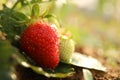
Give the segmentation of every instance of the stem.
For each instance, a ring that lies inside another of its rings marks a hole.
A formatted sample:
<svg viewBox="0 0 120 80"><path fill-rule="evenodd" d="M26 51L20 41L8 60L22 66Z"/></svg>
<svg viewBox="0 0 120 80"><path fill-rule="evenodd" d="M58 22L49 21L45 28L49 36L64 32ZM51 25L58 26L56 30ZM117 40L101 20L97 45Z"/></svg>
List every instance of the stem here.
<svg viewBox="0 0 120 80"><path fill-rule="evenodd" d="M17 0L17 1L13 6L11 9L13 10L17 5L20 1L21 0Z"/></svg>
<svg viewBox="0 0 120 80"><path fill-rule="evenodd" d="M48 1L43 1L40 3L46 3L54 1L57 1L55 0L50 0Z"/></svg>

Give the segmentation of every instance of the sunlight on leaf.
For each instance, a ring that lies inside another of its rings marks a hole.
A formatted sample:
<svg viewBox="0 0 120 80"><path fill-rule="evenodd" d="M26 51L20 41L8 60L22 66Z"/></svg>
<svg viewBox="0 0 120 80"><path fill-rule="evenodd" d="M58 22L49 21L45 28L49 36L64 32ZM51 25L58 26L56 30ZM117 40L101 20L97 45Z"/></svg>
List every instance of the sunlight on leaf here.
<svg viewBox="0 0 120 80"><path fill-rule="evenodd" d="M83 72L84 80L94 80L91 72L87 69L83 69Z"/></svg>
<svg viewBox="0 0 120 80"><path fill-rule="evenodd" d="M63 68L63 66L61 66L62 67L56 68L54 72L51 71L49 72L50 71L44 70L42 67L34 66L27 63L27 62L24 62L24 64L22 64L24 67L26 67L26 68L31 68L35 72L39 74L46 76L46 77L57 77L57 78L65 78L66 77L72 76L72 75L74 72L73 72L73 69L71 67L66 67L65 65L64 68ZM62 69L64 72L65 70L69 72L65 72L63 74ZM59 71L58 69L60 69ZM23 63L23 62L22 62ZM60 66L60 65L59 66ZM64 70L63 69L64 69Z"/></svg>
<svg viewBox="0 0 120 80"><path fill-rule="evenodd" d="M40 13L40 8L39 4L34 4L32 8L32 17L38 17Z"/></svg>
<svg viewBox="0 0 120 80"><path fill-rule="evenodd" d="M96 59L90 56L87 56L76 52L76 53L73 54L71 64L79 67L82 67L90 69L94 69L104 71L106 71L106 68Z"/></svg>
<svg viewBox="0 0 120 80"><path fill-rule="evenodd" d="M44 69L44 68L37 66L31 64L25 61L16 55L12 55L15 56L13 58L17 60L17 63L22 65L23 67L32 69L34 72L45 76L48 77L61 78L69 77L73 75L75 73L73 67L72 69L71 65L66 64L62 63L58 63L60 64L53 70Z"/></svg>

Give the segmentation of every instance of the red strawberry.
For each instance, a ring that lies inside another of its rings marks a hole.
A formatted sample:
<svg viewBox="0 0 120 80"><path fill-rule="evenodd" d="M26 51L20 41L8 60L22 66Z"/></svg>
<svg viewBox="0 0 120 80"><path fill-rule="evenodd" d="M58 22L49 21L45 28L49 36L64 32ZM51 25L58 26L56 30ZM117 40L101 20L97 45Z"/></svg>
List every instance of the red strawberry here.
<svg viewBox="0 0 120 80"><path fill-rule="evenodd" d="M20 40L20 46L23 51L35 62L40 66L45 68L49 68L53 69L58 65L59 61L59 40L58 33L55 27L53 27L49 24L47 24L44 22L37 22L29 26L28 27L23 33Z"/></svg>

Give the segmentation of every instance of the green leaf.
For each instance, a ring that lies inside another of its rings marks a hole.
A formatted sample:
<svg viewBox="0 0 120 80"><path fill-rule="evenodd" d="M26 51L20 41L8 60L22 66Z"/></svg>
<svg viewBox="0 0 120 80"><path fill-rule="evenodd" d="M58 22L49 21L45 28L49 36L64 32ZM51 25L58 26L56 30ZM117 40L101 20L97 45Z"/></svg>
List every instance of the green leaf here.
<svg viewBox="0 0 120 80"><path fill-rule="evenodd" d="M12 79L11 78L11 77L8 71L9 70L6 70L2 69L1 71L0 69L0 79L5 80L14 80Z"/></svg>
<svg viewBox="0 0 120 80"><path fill-rule="evenodd" d="M42 2L42 0L31 0L31 3L37 3L35 2L39 3L37 2Z"/></svg>
<svg viewBox="0 0 120 80"><path fill-rule="evenodd" d="M59 64L57 68L53 71L43 69L42 67L32 66L34 65L29 65L29 69L30 68L34 71L39 74L41 74L47 77L54 77L59 78L63 78L67 77L72 76L73 72L74 73L72 68L68 65L64 64ZM23 66L25 67L24 63ZM28 65L27 66L28 68Z"/></svg>
<svg viewBox="0 0 120 80"><path fill-rule="evenodd" d="M48 14L44 17L48 18L52 18L50 17L56 18L56 15L52 14Z"/></svg>
<svg viewBox="0 0 120 80"><path fill-rule="evenodd" d="M45 9L45 11L44 9L40 15L40 17L46 17L46 15L47 15L49 10L47 9Z"/></svg>
<svg viewBox="0 0 120 80"><path fill-rule="evenodd" d="M24 21L28 20L28 17L24 14L20 12L13 12L12 15L13 18L19 21Z"/></svg>
<svg viewBox="0 0 120 80"><path fill-rule="evenodd" d="M15 62L16 60L18 64L20 64L26 68L30 68L31 69L36 73L43 75L47 77L61 78L63 78L68 77L73 75L74 73L74 69L70 66L72 65L62 63L58 63L60 64L53 70L44 69L44 68L37 66L34 65L29 63L21 58L22 57L18 57L18 55L15 55L14 58Z"/></svg>
<svg viewBox="0 0 120 80"><path fill-rule="evenodd" d="M40 8L39 4L34 4L32 8L32 15L30 16L35 17L39 17L40 12Z"/></svg>
<svg viewBox="0 0 120 80"><path fill-rule="evenodd" d="M105 67L96 59L90 56L88 56L75 52L72 57L71 63L69 63L75 66L80 67L81 67L89 69L93 69L102 71L106 71L106 67Z"/></svg>
<svg viewBox="0 0 120 80"><path fill-rule="evenodd" d="M53 1L57 1L55 0L31 0L30 3L41 3Z"/></svg>
<svg viewBox="0 0 120 80"><path fill-rule="evenodd" d="M91 72L87 69L83 69L83 72L84 80L94 80Z"/></svg>
<svg viewBox="0 0 120 80"><path fill-rule="evenodd" d="M21 12L15 11L9 8L5 5L3 5L3 10L0 11L0 25L2 26L0 30L5 33L6 33L8 41L9 40L13 45L14 43L14 46L19 44L17 44L18 38L16 38L16 36L20 36L26 27L28 23L29 19L26 15Z"/></svg>
<svg viewBox="0 0 120 80"><path fill-rule="evenodd" d="M44 18L47 18L49 21L50 22L54 23L58 28L60 28L60 24L57 18L54 14L48 14L47 16L46 14Z"/></svg>

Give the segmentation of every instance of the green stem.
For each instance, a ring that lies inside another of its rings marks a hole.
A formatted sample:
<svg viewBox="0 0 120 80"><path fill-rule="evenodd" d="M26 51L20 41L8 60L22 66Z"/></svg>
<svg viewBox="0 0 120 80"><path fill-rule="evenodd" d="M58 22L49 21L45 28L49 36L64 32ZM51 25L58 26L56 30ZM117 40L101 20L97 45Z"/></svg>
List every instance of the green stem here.
<svg viewBox="0 0 120 80"><path fill-rule="evenodd" d="M13 6L11 9L13 10L17 5L20 1L21 0L17 0L17 1Z"/></svg>
<svg viewBox="0 0 120 80"><path fill-rule="evenodd" d="M48 1L41 1L41 3L46 3L54 1L58 1L56 0L50 0Z"/></svg>

